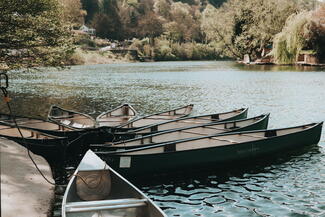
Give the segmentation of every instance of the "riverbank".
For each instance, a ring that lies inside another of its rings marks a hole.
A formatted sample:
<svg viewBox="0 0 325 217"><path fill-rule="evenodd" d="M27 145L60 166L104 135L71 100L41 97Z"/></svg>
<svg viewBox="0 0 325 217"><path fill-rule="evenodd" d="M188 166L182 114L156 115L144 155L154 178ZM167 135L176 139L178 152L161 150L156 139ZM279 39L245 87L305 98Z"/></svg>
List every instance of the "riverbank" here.
<svg viewBox="0 0 325 217"><path fill-rule="evenodd" d="M77 48L74 53L71 57L67 62L67 65L89 65L102 64L121 63L125 63L134 62L130 56L126 55L124 55L114 54L108 51L104 52L102 52L98 50L84 50L80 48Z"/></svg>
<svg viewBox="0 0 325 217"><path fill-rule="evenodd" d="M0 141L1 165L1 216L4 217L29 216L38 217L45 217L49 216L54 196L54 186L46 182L42 176L39 173L28 156L25 148L14 142L1 138ZM54 182L51 173L51 169L43 157L30 153L40 169L51 182Z"/></svg>

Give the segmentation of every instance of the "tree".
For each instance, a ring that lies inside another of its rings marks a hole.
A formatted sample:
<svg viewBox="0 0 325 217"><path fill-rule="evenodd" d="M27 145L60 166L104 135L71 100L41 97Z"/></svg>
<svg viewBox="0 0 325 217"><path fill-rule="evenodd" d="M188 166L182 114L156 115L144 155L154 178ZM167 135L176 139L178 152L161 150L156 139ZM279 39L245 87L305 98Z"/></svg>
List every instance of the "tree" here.
<svg viewBox="0 0 325 217"><path fill-rule="evenodd" d="M81 0L82 7L87 13L85 17L85 21L87 24L91 22L95 14L99 12L99 0Z"/></svg>
<svg viewBox="0 0 325 217"><path fill-rule="evenodd" d="M291 64L295 62L301 50L308 50L317 56L321 60L325 61L325 20L324 22L325 14L325 4L321 6L321 7L314 11L304 11L297 14L294 14L287 19L286 24L280 33L277 34L274 39L274 47L272 51L276 62L282 64Z"/></svg>
<svg viewBox="0 0 325 217"><path fill-rule="evenodd" d="M164 19L170 19L170 16L171 4L169 0L156 0L154 4L154 11L156 14L160 16Z"/></svg>
<svg viewBox="0 0 325 217"><path fill-rule="evenodd" d="M186 42L194 40L199 40L201 36L200 33L201 32L200 27L200 13L196 13L198 9L187 4L179 2L176 2L171 5L170 17L170 21L164 24L165 34L168 38L174 41L182 42Z"/></svg>
<svg viewBox="0 0 325 217"><path fill-rule="evenodd" d="M91 22L91 25L96 29L96 33L99 37L112 39L117 40L121 39L122 26L120 20L118 10L117 2L114 0L102 0L99 5L99 12L95 14Z"/></svg>
<svg viewBox="0 0 325 217"><path fill-rule="evenodd" d="M53 0L31 0L27 1L23 0L0 0L0 27L1 31L0 38L0 65L8 70L34 67L41 66L60 66L64 65L64 61L72 54L74 48L70 39L71 38L71 34L69 30L63 23L61 9L57 1Z"/></svg>
<svg viewBox="0 0 325 217"><path fill-rule="evenodd" d="M82 9L82 6L80 0L59 0L63 8L63 17L64 21L69 23L73 26L79 27L84 24L84 19L87 14L87 12L86 11Z"/></svg>
<svg viewBox="0 0 325 217"><path fill-rule="evenodd" d="M246 54L250 54L253 59L259 57L264 47L272 44L274 35L281 31L287 18L298 10L297 4L291 0L250 0L246 1L236 0L229 0L223 4L220 8L216 9L212 7L207 7L203 13L202 20L202 28L208 40L212 41L221 41L225 50L225 55L233 57L242 58Z"/></svg>
<svg viewBox="0 0 325 217"><path fill-rule="evenodd" d="M141 38L148 37L152 39L152 38L160 36L163 32L163 28L161 19L159 19L155 13L151 12L150 12L141 17L138 23L138 25L142 27L143 28L139 28L138 34Z"/></svg>

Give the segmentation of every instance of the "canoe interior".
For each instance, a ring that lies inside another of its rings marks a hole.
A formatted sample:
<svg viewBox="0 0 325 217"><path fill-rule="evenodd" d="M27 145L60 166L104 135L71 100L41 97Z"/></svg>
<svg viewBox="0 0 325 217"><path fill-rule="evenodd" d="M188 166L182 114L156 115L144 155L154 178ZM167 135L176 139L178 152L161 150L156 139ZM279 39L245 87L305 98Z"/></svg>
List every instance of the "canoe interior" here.
<svg viewBox="0 0 325 217"><path fill-rule="evenodd" d="M88 115L72 111L69 111L56 106L52 106L49 113L49 119L60 124L71 127L80 129L83 128L91 128L95 127L95 121L89 116Z"/></svg>
<svg viewBox="0 0 325 217"><path fill-rule="evenodd" d="M96 118L96 122L97 121L99 126L118 126L122 124L124 124L136 117L137 113L135 109L131 106L129 104L125 104L123 105L118 107L112 110L103 113Z"/></svg>
<svg viewBox="0 0 325 217"><path fill-rule="evenodd" d="M146 202L144 206L119 209L106 210L82 212L70 213L65 214L68 217L78 217L101 216L103 217L120 216L136 217L141 216L145 217L158 216L162 216L158 214L160 213L155 213L155 211L150 203ZM101 201L113 200L130 199L144 199L142 195L135 191L128 185L122 180L114 174L110 173L110 178L112 185L111 191L108 197L103 200L98 200ZM76 182L74 181L69 190L69 193L67 199L67 205L72 202L86 202L79 198L76 192Z"/></svg>
<svg viewBox="0 0 325 217"><path fill-rule="evenodd" d="M220 113L208 115L204 115L192 117L183 118L178 120L174 120L165 122L134 130L131 132L142 133L147 133L155 131L161 131L174 129L188 127L190 126L202 124L220 121L232 120L237 118L234 117L242 118L246 118L247 114L247 109L239 109L230 112Z"/></svg>
<svg viewBox="0 0 325 217"><path fill-rule="evenodd" d="M145 148L141 149L142 148L126 151L127 155L134 155L153 154L169 152L174 151L182 151L200 149L222 146L232 145L235 144L249 142L266 139L272 137L282 136L290 134L295 133L315 127L316 124L307 125L296 127L281 129L251 132L244 133L234 133L216 136L199 137L192 139L186 139L182 141L178 141L167 143L163 143L162 145L158 145L154 147Z"/></svg>
<svg viewBox="0 0 325 217"><path fill-rule="evenodd" d="M179 118L184 117L188 115L192 112L193 108L193 106L192 104L183 107L167 111L139 118L128 123L122 126L122 128L134 128L143 127L149 125L156 124L162 122Z"/></svg>
<svg viewBox="0 0 325 217"><path fill-rule="evenodd" d="M21 128L20 129L20 130L24 138L29 139L40 139L38 140L47 139L56 139L57 137L49 135L39 132L27 129ZM0 136L9 137L16 137L21 138L21 136L17 128L12 126L0 125Z"/></svg>
<svg viewBox="0 0 325 217"><path fill-rule="evenodd" d="M31 128L36 129L54 131L58 131L63 132L74 131L74 129L61 125L47 121L39 119L36 119L24 117L16 117L15 119L18 125L21 127ZM4 115L1 115L0 119L0 123L6 124L9 125L13 125L15 124L12 118L8 115L7 115L6 119Z"/></svg>
<svg viewBox="0 0 325 217"><path fill-rule="evenodd" d="M146 136L136 139L132 139L124 141L112 143L105 143L115 147L132 147L141 145L159 143L195 137L202 136L225 133L235 131L240 129L244 129L255 124L260 123L260 125L256 126L256 130L266 129L269 115L262 115L257 117L237 121L225 122L219 122L185 128L173 131L163 131L163 132ZM265 121L261 123L261 121Z"/></svg>
<svg viewBox="0 0 325 217"><path fill-rule="evenodd" d="M104 169L100 161L92 159L89 163L89 170L85 170L85 167L88 167L87 161L83 163L82 169L77 171L69 182L63 199L62 208L62 217L92 217L96 216L107 217L117 217L121 216L136 217L142 216L143 217L158 217L165 216L161 210L153 204L151 200L129 182L107 166L104 162ZM92 188L84 189L88 187L79 181L77 181L77 177L81 177L86 181L92 179L92 182L88 182L91 187ZM86 193L81 196L77 192L77 185L79 185L79 192L88 193L96 192L92 198L89 201ZM107 192L101 195L101 199L95 198L98 192ZM91 167L96 167L97 162L102 169L91 169ZM81 187L86 191L80 191L81 184L85 186ZM85 154L88 155L89 151Z"/></svg>

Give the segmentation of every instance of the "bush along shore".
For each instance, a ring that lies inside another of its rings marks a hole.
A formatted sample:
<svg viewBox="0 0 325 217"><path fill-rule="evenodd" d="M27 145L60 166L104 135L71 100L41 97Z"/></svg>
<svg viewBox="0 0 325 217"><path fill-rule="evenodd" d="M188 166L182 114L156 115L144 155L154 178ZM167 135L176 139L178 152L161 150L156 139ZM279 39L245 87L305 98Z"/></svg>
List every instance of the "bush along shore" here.
<svg viewBox="0 0 325 217"><path fill-rule="evenodd" d="M112 41L105 39L96 38L84 35L82 37L76 45L76 49L69 59L66 61L66 65L80 65L99 64L120 63L142 61L173 61L196 60L215 60L230 59L229 57L223 56L221 50L216 48L213 44L205 44L194 42L178 43L180 42L173 42L164 38L157 38L153 39L145 38L141 40L140 39L126 40L121 42L117 41Z"/></svg>

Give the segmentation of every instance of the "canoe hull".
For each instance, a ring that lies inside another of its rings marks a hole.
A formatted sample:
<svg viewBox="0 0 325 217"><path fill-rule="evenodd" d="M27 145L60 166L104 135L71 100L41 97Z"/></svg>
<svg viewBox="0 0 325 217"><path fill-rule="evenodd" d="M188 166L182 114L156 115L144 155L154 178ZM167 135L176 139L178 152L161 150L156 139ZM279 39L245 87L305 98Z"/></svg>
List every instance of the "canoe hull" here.
<svg viewBox="0 0 325 217"><path fill-rule="evenodd" d="M108 163L120 173L124 176L129 178L141 176L148 174L167 174L182 171L182 172L196 169L221 168L227 165L260 158L281 152L293 150L318 143L320 139L322 124L308 130L278 137L271 137L266 139L230 145L184 151L168 152L156 154L132 155L118 155L101 153L97 153L100 157Z"/></svg>

